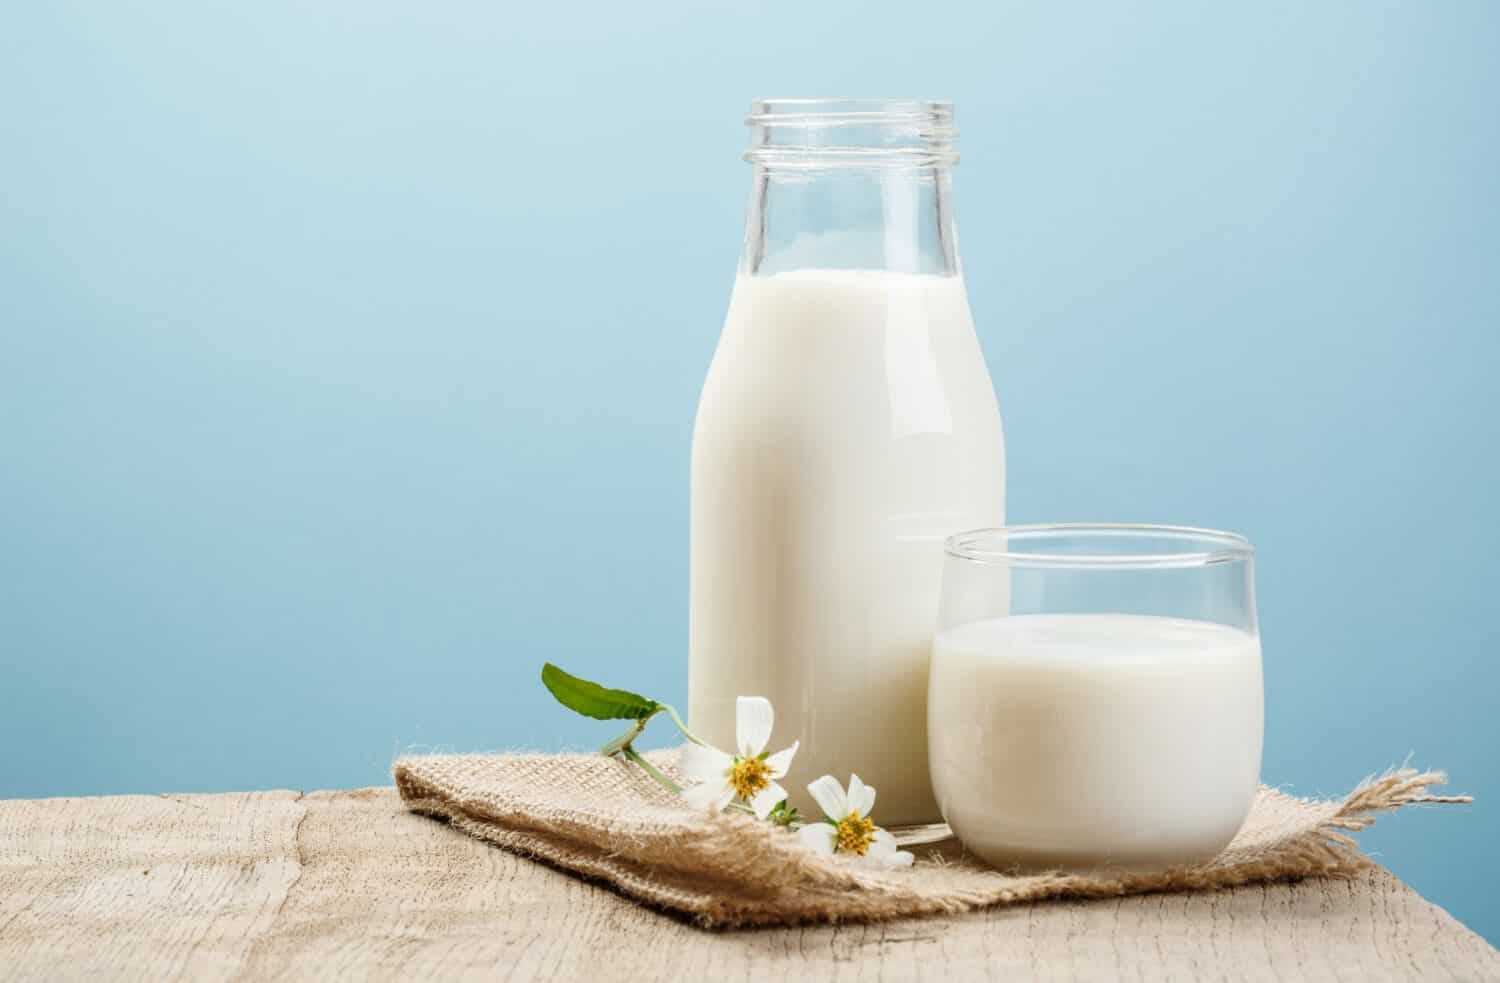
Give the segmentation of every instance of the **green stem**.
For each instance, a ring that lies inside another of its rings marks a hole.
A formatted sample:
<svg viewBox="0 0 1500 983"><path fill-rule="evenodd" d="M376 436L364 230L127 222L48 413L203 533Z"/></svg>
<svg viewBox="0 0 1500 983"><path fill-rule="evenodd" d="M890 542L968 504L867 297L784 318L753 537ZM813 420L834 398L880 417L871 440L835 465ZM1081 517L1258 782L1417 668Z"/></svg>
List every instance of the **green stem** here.
<svg viewBox="0 0 1500 983"><path fill-rule="evenodd" d="M675 708L667 704L660 704L661 709L665 710L669 715L674 723L682 733L688 740L701 746L709 746L706 742L701 739L691 732L681 718Z"/></svg>
<svg viewBox="0 0 1500 983"><path fill-rule="evenodd" d="M660 704L659 709L635 721L629 730L601 748L600 754L611 757L618 754L642 768L653 780L675 794L681 794L683 788L664 774L633 748L632 743L644 730L651 717L664 709L678 728L687 739L702 746L709 746L689 730L673 706ZM754 816L754 810L740 802L731 802L725 809Z"/></svg>
<svg viewBox="0 0 1500 983"><path fill-rule="evenodd" d="M645 728L647 721L651 718L647 717L636 720L629 731L605 745L599 752L605 756L612 756L623 751L629 750L633 740L641 734Z"/></svg>
<svg viewBox="0 0 1500 983"><path fill-rule="evenodd" d="M655 767L632 747L626 746L619 751L624 757L641 767L651 778L673 793L679 794L683 791L682 787L673 781ZM749 815L755 815L753 809L739 802L732 802L726 806L726 810L739 812Z"/></svg>
<svg viewBox="0 0 1500 983"><path fill-rule="evenodd" d="M682 787L678 785L652 765L632 747L627 745L620 750L626 758L639 766L652 778L671 792L678 794L682 793Z"/></svg>

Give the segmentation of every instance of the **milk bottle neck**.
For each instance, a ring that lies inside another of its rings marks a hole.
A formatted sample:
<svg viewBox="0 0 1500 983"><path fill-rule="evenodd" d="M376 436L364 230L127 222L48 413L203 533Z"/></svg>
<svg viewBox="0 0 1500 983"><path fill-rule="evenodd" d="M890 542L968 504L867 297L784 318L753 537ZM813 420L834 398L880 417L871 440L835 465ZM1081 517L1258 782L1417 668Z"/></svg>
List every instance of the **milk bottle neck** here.
<svg viewBox="0 0 1500 983"><path fill-rule="evenodd" d="M863 270L936 275L957 275L959 262L952 209L951 165L956 162L950 104L916 101L762 100L748 119L753 141L745 156L755 167L740 272L744 275L768 275L800 269Z"/></svg>

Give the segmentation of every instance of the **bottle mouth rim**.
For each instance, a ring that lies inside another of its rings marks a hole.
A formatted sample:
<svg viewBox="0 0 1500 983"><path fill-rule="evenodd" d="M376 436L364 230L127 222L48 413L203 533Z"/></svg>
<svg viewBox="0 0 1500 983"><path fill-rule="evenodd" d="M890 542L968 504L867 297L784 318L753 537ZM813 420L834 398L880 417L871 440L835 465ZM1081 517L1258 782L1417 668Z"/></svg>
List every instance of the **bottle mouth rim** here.
<svg viewBox="0 0 1500 983"><path fill-rule="evenodd" d="M888 99L769 98L753 100L750 114L743 120L751 129L751 146L743 156L753 163L775 167L812 168L864 166L908 168L952 165L959 159L953 144L958 135L953 123L953 104L950 100Z"/></svg>
<svg viewBox="0 0 1500 983"><path fill-rule="evenodd" d="M1007 526L963 532L949 537L944 544L947 555L963 560L999 566L1058 569L1120 570L1194 567L1251 560L1254 550L1248 539L1239 533L1189 526L1113 523L1057 523Z"/></svg>
<svg viewBox="0 0 1500 983"><path fill-rule="evenodd" d="M921 119L951 123L953 112L952 100L900 99L782 98L753 99L750 115L745 118L746 125L866 125L872 122Z"/></svg>

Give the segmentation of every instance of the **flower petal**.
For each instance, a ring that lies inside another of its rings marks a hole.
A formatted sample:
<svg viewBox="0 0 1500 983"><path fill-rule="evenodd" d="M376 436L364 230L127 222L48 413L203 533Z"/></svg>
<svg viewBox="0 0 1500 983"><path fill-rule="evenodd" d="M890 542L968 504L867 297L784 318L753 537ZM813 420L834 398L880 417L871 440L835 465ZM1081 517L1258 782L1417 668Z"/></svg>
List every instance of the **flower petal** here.
<svg viewBox="0 0 1500 983"><path fill-rule="evenodd" d="M914 855L906 851L896 851L876 858L874 862L880 866L896 868L901 867L910 867L914 862Z"/></svg>
<svg viewBox="0 0 1500 983"><path fill-rule="evenodd" d="M774 712L771 703L763 697L753 696L739 696L736 705L736 746L740 757L752 758L760 755L769 740L773 728Z"/></svg>
<svg viewBox="0 0 1500 983"><path fill-rule="evenodd" d="M792 760L800 745L800 741L794 741L792 746L769 756L765 762L770 769L771 778L779 778L785 776Z"/></svg>
<svg viewBox="0 0 1500 983"><path fill-rule="evenodd" d="M715 748L693 743L689 743L682 746L679 752L678 767L681 777L688 782L708 782L723 779L726 773L733 765L733 760L730 755Z"/></svg>
<svg viewBox="0 0 1500 983"><path fill-rule="evenodd" d="M680 796L692 807L702 811L720 812L734 796L734 789L723 780L716 782L706 782L683 789Z"/></svg>
<svg viewBox="0 0 1500 983"><path fill-rule="evenodd" d="M801 843L821 854L830 855L834 853L837 833L834 827L828 823L814 822L803 826L798 831L798 838Z"/></svg>
<svg viewBox="0 0 1500 983"><path fill-rule="evenodd" d="M876 791L873 787L865 785L856 774L851 774L848 790L848 806L851 811L856 813L862 818L868 816L875 802Z"/></svg>
<svg viewBox="0 0 1500 983"><path fill-rule="evenodd" d="M836 821L844 819L848 814L848 801L844 789L832 775L824 775L807 786L808 791L827 817Z"/></svg>
<svg viewBox="0 0 1500 983"><path fill-rule="evenodd" d="M897 850L897 843L893 835L882 829L878 829L875 833L864 859L869 863L885 867L902 867L911 866L914 860L913 853Z"/></svg>
<svg viewBox="0 0 1500 983"><path fill-rule="evenodd" d="M770 781L767 786L754 796L750 803L752 809L758 819L764 820L776 805L787 798L787 791L776 782Z"/></svg>

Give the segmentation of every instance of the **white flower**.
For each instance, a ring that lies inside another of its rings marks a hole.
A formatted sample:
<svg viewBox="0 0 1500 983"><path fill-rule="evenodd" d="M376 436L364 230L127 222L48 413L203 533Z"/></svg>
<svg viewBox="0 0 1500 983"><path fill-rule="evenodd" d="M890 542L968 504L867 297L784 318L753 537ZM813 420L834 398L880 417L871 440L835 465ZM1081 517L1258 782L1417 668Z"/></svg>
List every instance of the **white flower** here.
<svg viewBox="0 0 1500 983"><path fill-rule="evenodd" d="M776 805L787 798L787 791L774 780L785 776L799 743L774 754L764 753L774 723L774 711L769 701L761 697L739 696L736 705L736 754L732 755L714 748L694 743L683 745L678 767L684 780L700 783L684 789L681 794L692 805L719 813L736 797L746 801L758 818L765 819Z"/></svg>
<svg viewBox="0 0 1500 983"><path fill-rule="evenodd" d="M914 860L911 853L898 850L894 835L876 826L868 816L875 802L876 790L862 782L857 775L851 775L847 792L832 775L825 775L808 785L808 791L825 813L827 822L811 822L801 828L798 835L802 843L825 855L840 853L853 854L877 866L900 867L910 866Z"/></svg>

